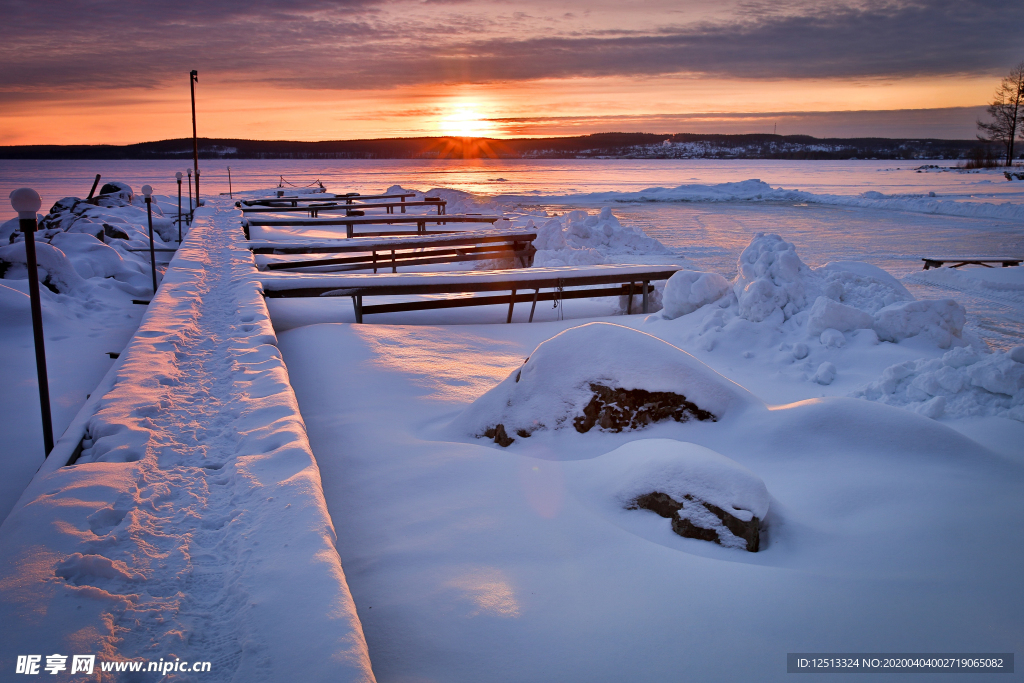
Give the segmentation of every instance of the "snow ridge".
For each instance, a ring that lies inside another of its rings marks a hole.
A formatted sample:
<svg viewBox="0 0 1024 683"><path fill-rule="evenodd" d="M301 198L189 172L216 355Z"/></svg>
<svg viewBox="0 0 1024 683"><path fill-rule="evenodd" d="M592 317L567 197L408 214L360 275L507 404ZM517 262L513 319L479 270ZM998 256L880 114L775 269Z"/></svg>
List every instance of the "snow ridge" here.
<svg viewBox="0 0 1024 683"><path fill-rule="evenodd" d="M119 367L116 383L90 419L78 464L38 475L0 530L1 623L20 624L19 633L6 633L0 666L13 666L14 655L31 651L93 653L104 659L211 661L215 677L274 682L290 675L309 680L373 681L363 634L335 547L335 533L324 502L319 474L258 287L251 255L240 242L236 211L226 208L195 222ZM26 622L26 613L46 614Z"/></svg>

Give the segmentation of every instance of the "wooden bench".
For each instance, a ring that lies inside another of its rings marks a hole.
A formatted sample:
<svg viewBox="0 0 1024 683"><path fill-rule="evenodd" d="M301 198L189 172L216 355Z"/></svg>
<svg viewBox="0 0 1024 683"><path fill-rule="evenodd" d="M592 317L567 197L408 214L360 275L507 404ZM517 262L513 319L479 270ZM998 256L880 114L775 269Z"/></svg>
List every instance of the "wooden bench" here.
<svg viewBox="0 0 1024 683"><path fill-rule="evenodd" d="M325 202L344 201L349 204L353 201L388 199L397 199L403 203L407 198L416 196L415 193L402 193L367 195L362 195L358 193L334 194L328 193L312 193L300 195L281 195L274 197L269 197L236 201L236 207L249 206L288 206L297 207L299 202Z"/></svg>
<svg viewBox="0 0 1024 683"><path fill-rule="evenodd" d="M991 268L993 263L1001 264L1004 267L1019 266L1024 259L1020 258L1002 257L945 257L941 258L933 257L921 258L924 263L924 270L941 267L946 263L953 263L949 268L956 268L970 264L979 265Z"/></svg>
<svg viewBox="0 0 1024 683"><path fill-rule="evenodd" d="M426 198L422 201L344 204L335 203L313 203L301 206L250 206L240 207L243 214L264 213L274 213L307 212L310 217L316 217L321 212L328 212L343 211L348 215L361 216L364 210L384 208L387 214L393 214L395 208L399 208L405 214L407 208L426 206L435 207L438 215L444 215L446 211L446 202L438 198Z"/></svg>
<svg viewBox="0 0 1024 683"><path fill-rule="evenodd" d="M249 241L249 248L258 255L361 253L357 256L295 261L276 261L265 264L265 270L293 270L329 266L334 270L357 270L389 268L396 273L399 266L416 266L501 258L512 258L518 260L522 267L531 267L536 250L532 244L537 232L490 230L477 230L416 237L357 237L329 242L321 241L284 242L273 240Z"/></svg>
<svg viewBox="0 0 1024 683"><path fill-rule="evenodd" d="M348 296L352 298L356 322L361 324L366 314L501 304L509 304L507 322L511 322L514 304L532 302L530 317L532 323L537 302L606 296L628 296L627 314L631 313L633 295L642 294L642 312L648 312L649 295L653 290L652 281L669 279L681 266L599 265L583 267L572 266L501 270L427 273L326 275L297 274L278 275L261 273L260 278L265 297L272 298ZM362 298L372 296L415 295L489 292L510 290L510 294L412 301L364 306ZM618 285L611 287L595 287L599 285Z"/></svg>
<svg viewBox="0 0 1024 683"><path fill-rule="evenodd" d="M426 224L446 224L486 223L493 224L503 218L499 216L489 216L474 214L456 214L454 215L436 215L400 216L386 215L374 217L289 218L243 218L243 229L248 240L250 237L249 228L253 226L276 227L306 227L311 228L345 226L347 237L353 238L355 226L406 224L416 224L416 234L427 234ZM378 236L404 234L409 234L413 231L392 230L360 233L361 236ZM431 232L452 232L447 230Z"/></svg>

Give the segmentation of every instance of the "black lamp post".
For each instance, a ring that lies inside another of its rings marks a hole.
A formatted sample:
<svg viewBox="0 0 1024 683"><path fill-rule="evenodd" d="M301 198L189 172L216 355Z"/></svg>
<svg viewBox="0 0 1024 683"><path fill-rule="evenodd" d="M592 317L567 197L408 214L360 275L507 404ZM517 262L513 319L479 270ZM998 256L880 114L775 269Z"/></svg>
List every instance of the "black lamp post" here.
<svg viewBox="0 0 1024 683"><path fill-rule="evenodd" d="M157 289L157 273L155 259L155 255L154 236L152 220L152 210L151 206L153 189L150 185L146 184L141 189L145 197L145 202L147 206L148 225L149 233L153 290L155 296Z"/></svg>
<svg viewBox="0 0 1024 683"><path fill-rule="evenodd" d="M182 218L181 212L182 180L183 175L180 171L176 173L176 177L178 192L178 215L177 219L178 231L178 244L182 242L181 224Z"/></svg>
<svg viewBox="0 0 1024 683"><path fill-rule="evenodd" d="M26 256L29 279L30 301L34 340L45 453L49 455L53 448L54 442L46 364L37 265L34 238L34 233L37 228L37 212L41 206L40 196L32 188L20 188L10 193L11 205L19 215L19 226L25 236Z"/></svg>
<svg viewBox="0 0 1024 683"><path fill-rule="evenodd" d="M188 180L189 194L189 204L190 208L188 222L189 227L192 220L194 209L192 194L192 169L187 169Z"/></svg>
<svg viewBox="0 0 1024 683"><path fill-rule="evenodd" d="M195 84L198 80L198 71L193 69L190 73L190 85L191 101L194 149L194 167L196 178L196 204L199 205L199 180L198 149L195 106Z"/></svg>

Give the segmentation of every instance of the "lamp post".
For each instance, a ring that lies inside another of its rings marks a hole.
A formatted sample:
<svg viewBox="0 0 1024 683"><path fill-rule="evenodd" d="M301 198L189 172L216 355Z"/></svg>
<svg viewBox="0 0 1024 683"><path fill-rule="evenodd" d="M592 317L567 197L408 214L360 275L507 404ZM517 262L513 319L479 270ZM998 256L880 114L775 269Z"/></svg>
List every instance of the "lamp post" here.
<svg viewBox="0 0 1024 683"><path fill-rule="evenodd" d="M229 165L227 168L229 179L229 198L233 198L232 184L231 177L231 170Z"/></svg>
<svg viewBox="0 0 1024 683"><path fill-rule="evenodd" d="M193 69L190 73L190 82L191 108L192 112L194 167L196 178L196 204L199 205L199 180L198 149L195 106L195 84L198 80L198 71Z"/></svg>
<svg viewBox="0 0 1024 683"><path fill-rule="evenodd" d="M182 243L181 225L182 217L181 213L182 179L183 175L180 171L175 174L177 183L178 195L178 215L177 219L178 231L178 243Z"/></svg>
<svg viewBox="0 0 1024 683"><path fill-rule="evenodd" d="M192 195L192 169L187 169L189 192L189 204L190 208L188 221L189 227L191 223L194 210L194 207Z"/></svg>
<svg viewBox="0 0 1024 683"><path fill-rule="evenodd" d="M147 184L142 186L141 190L145 196L145 202L147 206L148 226L149 232L151 263L153 290L155 296L157 289L157 275L155 259L154 234L152 220L152 210L151 205L153 188Z"/></svg>
<svg viewBox="0 0 1024 683"><path fill-rule="evenodd" d="M10 197L12 207L19 215L19 226L25 236L26 256L29 280L31 315L32 319L43 434L45 452L48 457L54 445L53 432L45 357L45 350L34 236L37 226L37 212L41 206L41 199L37 192L30 188L20 188L11 192Z"/></svg>

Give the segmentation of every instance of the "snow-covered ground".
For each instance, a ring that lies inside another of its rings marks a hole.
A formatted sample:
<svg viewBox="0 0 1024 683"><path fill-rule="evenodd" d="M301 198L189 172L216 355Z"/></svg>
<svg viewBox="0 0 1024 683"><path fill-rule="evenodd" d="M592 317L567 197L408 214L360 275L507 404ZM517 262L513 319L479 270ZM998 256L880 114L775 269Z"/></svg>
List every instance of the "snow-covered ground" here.
<svg viewBox="0 0 1024 683"><path fill-rule="evenodd" d="M5 656L75 646L114 658L188 656L250 680L279 680L286 669L307 680L676 680L774 680L786 677L786 652L1013 652L1021 641L1022 482L1024 425L1024 268L922 271L909 255L917 238L938 253L992 253L1021 245L1018 196L1000 202L833 192L769 198L741 197L757 180L671 190L666 201L640 202L634 191L494 197L441 188L450 212L505 211L512 226L537 228L538 266L656 263L686 267L657 292L655 314L624 316L625 300L571 300L539 305L534 324L502 325L505 306L384 314L353 326L350 300L268 300L276 338L256 294L257 274L239 242L238 213L218 199L179 252L150 314L78 424L88 436L78 466L44 469L0 529ZM675 243L648 223L669 206L690 236ZM637 502L658 492L682 506L672 521ZM735 526L715 510L761 530L758 552L747 552ZM688 524L711 534L720 544L672 533ZM676 416L646 424L667 395ZM699 236L713 222L724 228L707 251ZM630 401L644 406L620 432ZM979 326L972 301L991 302ZM907 253L900 268L880 255ZM520 306L513 320L525 324L529 306Z"/></svg>
<svg viewBox="0 0 1024 683"><path fill-rule="evenodd" d="M1024 463L1018 444L1024 436L1024 348L988 354L981 339L963 330L967 314L954 300L917 300L898 280L868 263L837 262L812 270L790 243L762 234L741 253L735 280L686 270L668 282L661 314L602 318L618 325L605 331L580 319L527 325L311 325L281 333L281 344L324 477L325 493L377 676L382 680L624 680L687 675L699 680L774 680L784 678L786 652L1010 652L1017 646L1024 595L1015 579L1024 555L1024 535L1016 528ZM713 490L736 490L735 468L763 484L771 498L757 555L675 535L669 520L628 505L637 494L707 489L687 478L694 471L689 443L713 450L727 472L711 482ZM718 419L660 423L633 431L575 430L594 384L656 392L672 388ZM1024 283L1018 270L991 275L995 282ZM969 270L948 277L991 283Z"/></svg>

